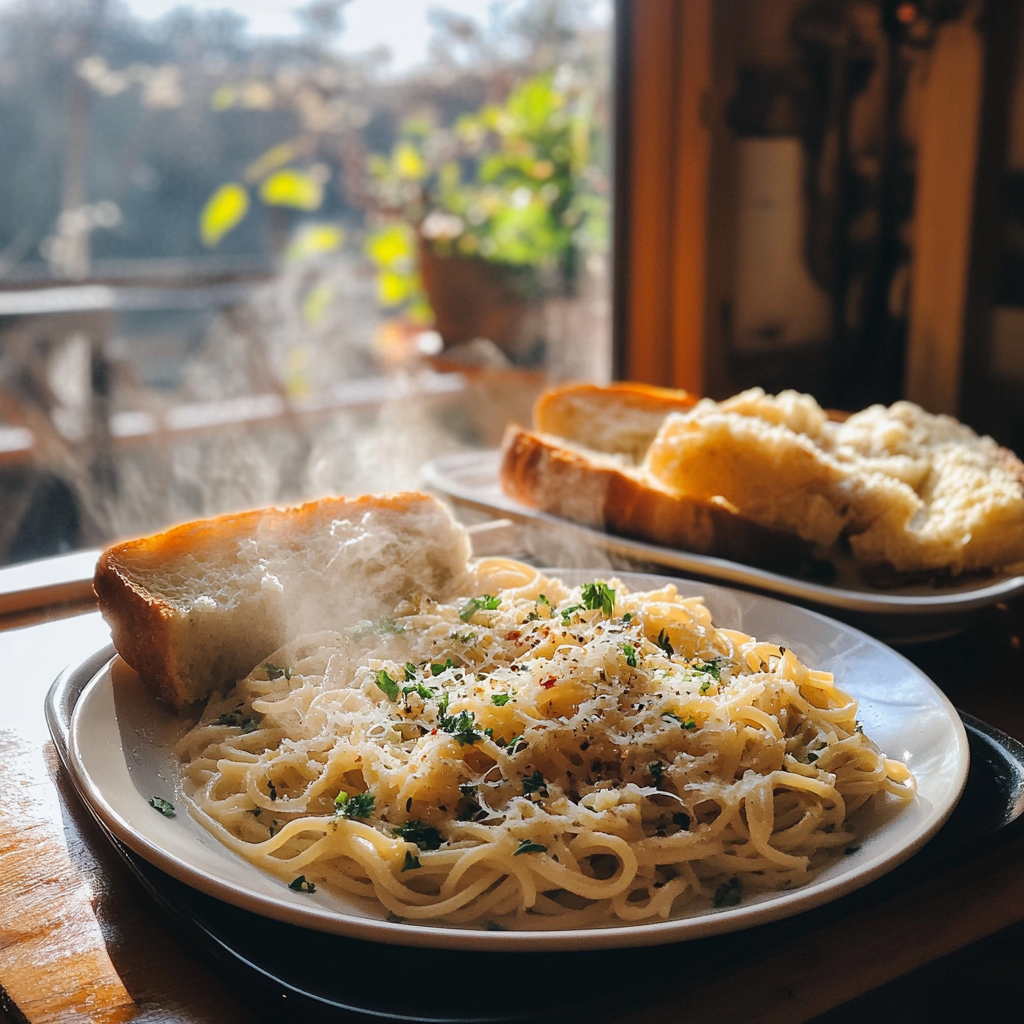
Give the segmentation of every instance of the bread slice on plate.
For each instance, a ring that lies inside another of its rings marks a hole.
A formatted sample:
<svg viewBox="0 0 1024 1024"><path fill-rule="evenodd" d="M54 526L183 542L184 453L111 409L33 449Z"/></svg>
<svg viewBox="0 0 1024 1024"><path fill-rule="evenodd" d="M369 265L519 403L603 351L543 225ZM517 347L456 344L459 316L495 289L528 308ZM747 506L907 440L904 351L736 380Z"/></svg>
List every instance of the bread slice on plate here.
<svg viewBox="0 0 1024 1024"><path fill-rule="evenodd" d="M242 677L296 633L341 628L363 619L375 620L392 609L401 598L425 594L443 599L464 581L471 547L467 536L440 501L417 492L353 498L326 498L290 508L271 508L220 516L180 525L163 533L114 545L101 554L93 585L119 654L159 697L179 709Z"/></svg>
<svg viewBox="0 0 1024 1024"><path fill-rule="evenodd" d="M720 403L703 400L686 413L668 415L644 459L643 470L660 485L697 499L720 496L743 516L768 528L796 535L826 548L843 537L860 563L901 573L958 575L964 572L1001 569L1024 559L1024 466L1011 452L950 417L931 414L909 402L873 406L835 423L810 396L787 391L775 396L753 389Z"/></svg>
<svg viewBox="0 0 1024 1024"><path fill-rule="evenodd" d="M807 548L795 537L779 535L737 514L722 498L692 498L662 486L632 464L628 456L592 451L561 438L509 425L504 439L500 478L504 492L524 504L580 524L674 548L715 555L759 565L771 566L783 557L803 558Z"/></svg>
<svg viewBox="0 0 1024 1024"><path fill-rule="evenodd" d="M696 404L697 398L684 391L634 383L614 383L609 385L571 384L553 388L543 393L534 405L533 422L536 432L563 438L593 451L622 455L637 464L641 461L667 415L673 412L686 412Z"/></svg>

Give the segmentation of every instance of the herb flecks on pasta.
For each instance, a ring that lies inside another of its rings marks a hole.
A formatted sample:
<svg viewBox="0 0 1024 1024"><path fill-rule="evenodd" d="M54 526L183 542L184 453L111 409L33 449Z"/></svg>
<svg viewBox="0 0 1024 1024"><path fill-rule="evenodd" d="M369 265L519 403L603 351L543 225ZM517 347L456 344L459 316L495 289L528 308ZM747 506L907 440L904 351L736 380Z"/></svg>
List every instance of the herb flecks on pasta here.
<svg viewBox="0 0 1024 1024"><path fill-rule="evenodd" d="M835 687L831 673L806 668L789 649L715 626L702 599L680 597L673 586L634 594L613 578L571 588L520 563L491 558L477 565L476 589L447 604L410 598L384 622L301 637L278 651L226 694L213 700L179 748L189 809L220 841L291 885L297 877L327 891L371 897L404 921L493 922L540 926L668 918L692 902L704 907L729 906L756 893L801 885L851 845L850 813L878 793L911 800L915 781L904 765L884 757L858 727L856 701Z"/></svg>

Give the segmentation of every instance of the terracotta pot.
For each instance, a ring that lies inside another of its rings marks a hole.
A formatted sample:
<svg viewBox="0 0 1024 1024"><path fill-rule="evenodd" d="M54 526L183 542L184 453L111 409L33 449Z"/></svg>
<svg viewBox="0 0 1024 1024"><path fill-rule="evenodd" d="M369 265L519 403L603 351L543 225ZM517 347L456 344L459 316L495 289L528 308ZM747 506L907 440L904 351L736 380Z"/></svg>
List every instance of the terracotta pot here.
<svg viewBox="0 0 1024 1024"><path fill-rule="evenodd" d="M448 348L480 338L488 339L512 357L530 347L531 339L526 338L531 303L526 293L530 275L519 268L487 262L481 258L461 255L440 255L422 238L419 247L421 278L435 317L435 327Z"/></svg>

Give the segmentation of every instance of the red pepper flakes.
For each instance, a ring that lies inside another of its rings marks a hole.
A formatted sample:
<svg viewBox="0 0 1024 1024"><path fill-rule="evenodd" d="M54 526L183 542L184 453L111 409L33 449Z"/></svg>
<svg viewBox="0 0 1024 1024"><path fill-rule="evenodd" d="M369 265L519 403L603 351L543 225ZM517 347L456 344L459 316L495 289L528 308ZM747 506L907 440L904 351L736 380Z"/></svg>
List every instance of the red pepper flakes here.
<svg viewBox="0 0 1024 1024"><path fill-rule="evenodd" d="M541 682L541 686L546 689L550 689L555 685L557 681L555 677L551 677Z"/></svg>

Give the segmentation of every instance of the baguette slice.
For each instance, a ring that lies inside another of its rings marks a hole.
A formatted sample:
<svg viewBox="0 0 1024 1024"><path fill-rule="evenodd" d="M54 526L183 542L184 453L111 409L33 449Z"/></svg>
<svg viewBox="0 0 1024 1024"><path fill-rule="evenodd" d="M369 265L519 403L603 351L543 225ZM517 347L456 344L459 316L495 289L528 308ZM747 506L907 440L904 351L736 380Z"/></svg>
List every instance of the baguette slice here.
<svg viewBox="0 0 1024 1024"><path fill-rule="evenodd" d="M696 500L665 487L630 464L628 458L588 450L561 438L509 425L504 439L500 478L505 493L524 504L588 526L674 548L725 557L771 567L782 561L805 556L808 550L795 538L774 533L740 516L723 499Z"/></svg>
<svg viewBox="0 0 1024 1024"><path fill-rule="evenodd" d="M269 508L186 523L163 533L115 545L104 552L97 565L94 588L118 652L157 696L179 709L240 678L297 633L344 628L360 620L373 620L392 610L401 598L423 594L442 599L465 579L470 548L467 535L438 500L416 492L390 495L324 499L289 508Z"/></svg>
<svg viewBox="0 0 1024 1024"><path fill-rule="evenodd" d="M636 464L641 461L667 415L673 412L686 412L696 404L697 398L683 391L636 383L614 383L609 385L572 384L550 389L539 397L534 408L534 427L537 432L563 438L594 451L624 455Z"/></svg>

